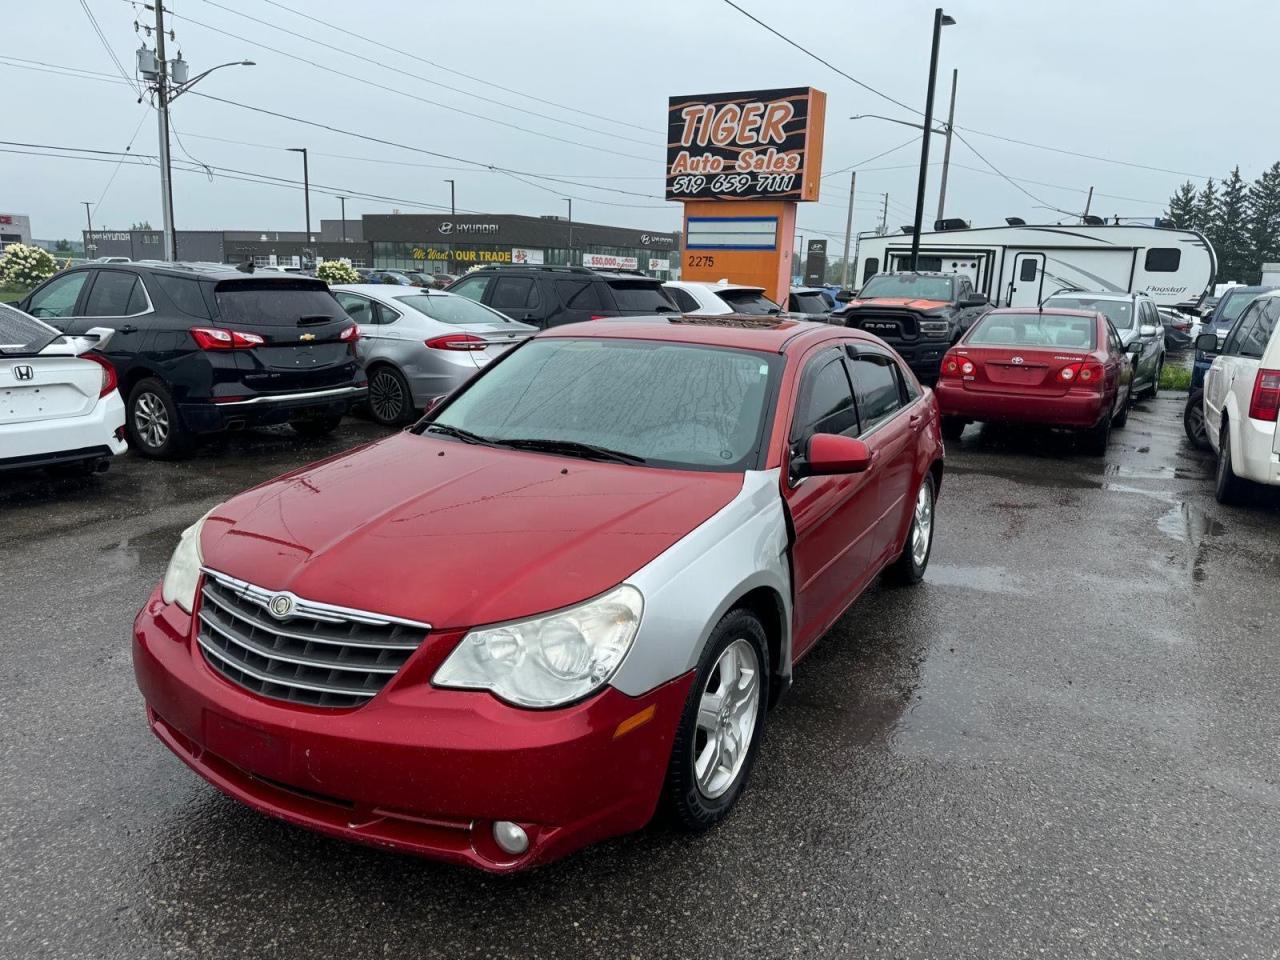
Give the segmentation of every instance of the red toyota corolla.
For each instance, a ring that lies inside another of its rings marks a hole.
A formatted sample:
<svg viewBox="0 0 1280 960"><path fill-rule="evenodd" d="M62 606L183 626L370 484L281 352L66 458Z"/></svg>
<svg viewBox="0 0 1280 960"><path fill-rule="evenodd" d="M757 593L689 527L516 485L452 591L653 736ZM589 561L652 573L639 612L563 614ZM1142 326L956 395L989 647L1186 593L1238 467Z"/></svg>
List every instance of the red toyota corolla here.
<svg viewBox="0 0 1280 960"><path fill-rule="evenodd" d="M1112 426L1124 427L1128 413L1133 366L1108 318L1097 312L1033 309L995 309L977 321L944 357L936 390L945 437L956 440L969 422L1017 422L1069 428L1086 432L1089 451L1104 454Z"/></svg>
<svg viewBox="0 0 1280 960"><path fill-rule="evenodd" d="M943 458L936 402L883 343L857 331L806 322L720 317L649 319L557 327L508 352L409 431L273 480L217 507L183 533L165 576L134 623L134 664L151 728L164 744L215 787L261 811L324 833L503 872L545 862L599 839L641 828L663 800L688 829L704 829L723 817L744 787L770 705L791 681L793 666L880 572L915 583L928 565Z"/></svg>

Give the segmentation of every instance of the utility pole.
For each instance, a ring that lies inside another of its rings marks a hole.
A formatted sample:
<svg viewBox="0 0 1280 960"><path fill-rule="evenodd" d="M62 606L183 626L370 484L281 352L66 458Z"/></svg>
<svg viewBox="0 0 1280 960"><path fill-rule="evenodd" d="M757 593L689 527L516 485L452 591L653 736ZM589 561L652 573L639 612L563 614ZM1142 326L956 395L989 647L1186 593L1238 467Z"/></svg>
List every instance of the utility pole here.
<svg viewBox="0 0 1280 960"><path fill-rule="evenodd" d="M92 249L96 250L96 244L93 244L92 234L93 230L91 215L91 203L86 201L82 203L85 208L88 226L88 230L85 241L85 249L86 259L93 259L89 254L92 244Z"/></svg>
<svg viewBox="0 0 1280 960"><path fill-rule="evenodd" d="M909 269L915 272L917 268L927 180L929 149L933 124L934 97L941 28L955 23L954 19L944 14L942 8L936 8L933 25L931 53L925 109L919 175L913 227Z"/></svg>
<svg viewBox="0 0 1280 960"><path fill-rule="evenodd" d="M450 185L450 206L451 216L456 216L456 185L454 179L447 179L443 181Z"/></svg>
<svg viewBox="0 0 1280 960"><path fill-rule="evenodd" d="M806 268L807 258L807 254L805 242L803 235L797 234L800 242L797 255L798 265L798 271L802 276ZM793 272L792 277L796 276Z"/></svg>
<svg viewBox="0 0 1280 960"><path fill-rule="evenodd" d="M345 212L345 204L346 196L339 195L338 198L340 200L341 210L341 239L344 244L346 241Z"/></svg>
<svg viewBox="0 0 1280 960"><path fill-rule="evenodd" d="M1091 207L1091 203L1094 187L1090 186L1083 218L1087 218L1090 212Z"/></svg>
<svg viewBox="0 0 1280 960"><path fill-rule="evenodd" d="M888 210L889 194L886 192L883 196L883 206L880 230L880 235L882 236L887 234L887 216Z"/></svg>
<svg viewBox="0 0 1280 960"><path fill-rule="evenodd" d="M958 69L953 69L953 73L948 118L946 126L944 153L941 175L941 181L937 217L939 221L944 220L944 211L954 122Z"/></svg>
<svg viewBox="0 0 1280 960"><path fill-rule="evenodd" d="M842 266L840 285L842 289L848 289L850 246L854 209L854 201L856 185L856 170L851 172L850 189L846 226L846 232L844 240Z"/></svg>
<svg viewBox="0 0 1280 960"><path fill-rule="evenodd" d="M574 249L573 238L573 227L572 202L572 198L565 198L568 205L568 237L569 265L572 265L573 247Z"/></svg>
<svg viewBox="0 0 1280 960"><path fill-rule="evenodd" d="M166 59L165 44L164 9L162 0L154 0L157 67L157 111L159 127L159 143L162 196L162 218L164 249L163 260L168 261L177 260L176 238L174 222L170 148L168 64Z"/></svg>

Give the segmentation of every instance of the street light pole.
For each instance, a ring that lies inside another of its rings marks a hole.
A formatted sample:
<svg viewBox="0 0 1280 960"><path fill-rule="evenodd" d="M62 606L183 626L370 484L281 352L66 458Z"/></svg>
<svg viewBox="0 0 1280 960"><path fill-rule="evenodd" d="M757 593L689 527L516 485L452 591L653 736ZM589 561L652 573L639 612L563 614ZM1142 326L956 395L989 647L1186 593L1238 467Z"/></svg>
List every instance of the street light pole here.
<svg viewBox="0 0 1280 960"><path fill-rule="evenodd" d="M851 172L850 191L843 251L841 278L840 287L848 290L850 243L854 210L854 197L856 186L856 170Z"/></svg>
<svg viewBox="0 0 1280 960"><path fill-rule="evenodd" d="M572 202L572 198L564 198L568 205L568 237L569 265L572 265L573 249L574 249L573 238L573 227Z"/></svg>
<svg viewBox="0 0 1280 960"><path fill-rule="evenodd" d="M93 230L91 215L91 203L86 201L82 203L85 208L88 227L88 231L86 235L85 248L86 259L94 259L89 256L90 245L92 244L95 251L97 246L93 242L92 236Z"/></svg>
<svg viewBox="0 0 1280 960"><path fill-rule="evenodd" d="M345 212L345 204L346 196L339 195L338 198L340 200L341 214L341 239L344 244L346 241Z"/></svg>
<svg viewBox="0 0 1280 960"><path fill-rule="evenodd" d="M456 216L456 185L454 179L447 179L443 181L450 185L450 206L451 216Z"/></svg>
<svg viewBox="0 0 1280 960"><path fill-rule="evenodd" d="M946 126L945 142L937 216L937 220L944 220L944 211L954 124L956 93L958 78L958 69L953 69L953 73L948 118Z"/></svg>
<svg viewBox="0 0 1280 960"><path fill-rule="evenodd" d="M953 18L944 14L942 8L935 9L924 123L925 134L922 138L922 145L910 258L910 268L913 272L917 269L927 179L930 138L929 133L932 129L935 86L941 27L956 23Z"/></svg>
<svg viewBox="0 0 1280 960"><path fill-rule="evenodd" d="M304 203L306 223L305 243L309 244L311 235L310 226L309 185L308 154L308 148L285 148L290 152L299 152L302 156L304 172Z"/></svg>

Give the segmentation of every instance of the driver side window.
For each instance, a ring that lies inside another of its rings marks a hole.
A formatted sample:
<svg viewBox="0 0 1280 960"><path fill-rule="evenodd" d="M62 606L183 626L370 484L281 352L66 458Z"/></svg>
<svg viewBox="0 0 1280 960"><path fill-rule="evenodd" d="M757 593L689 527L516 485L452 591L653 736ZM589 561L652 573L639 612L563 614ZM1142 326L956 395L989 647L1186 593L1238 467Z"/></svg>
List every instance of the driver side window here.
<svg viewBox="0 0 1280 960"><path fill-rule="evenodd" d="M816 433L831 433L857 437L859 425L851 384L839 351L829 350L809 362L803 376L791 428L791 457L793 464L804 457L808 438Z"/></svg>
<svg viewBox="0 0 1280 960"><path fill-rule="evenodd" d="M1242 354L1241 346L1248 342L1261 315L1264 301L1255 299L1246 309L1231 331L1222 351L1223 356L1237 356Z"/></svg>
<svg viewBox="0 0 1280 960"><path fill-rule="evenodd" d="M31 296L27 310L30 315L42 319L69 318L72 314L82 289L89 276L89 271L82 271L55 279Z"/></svg>

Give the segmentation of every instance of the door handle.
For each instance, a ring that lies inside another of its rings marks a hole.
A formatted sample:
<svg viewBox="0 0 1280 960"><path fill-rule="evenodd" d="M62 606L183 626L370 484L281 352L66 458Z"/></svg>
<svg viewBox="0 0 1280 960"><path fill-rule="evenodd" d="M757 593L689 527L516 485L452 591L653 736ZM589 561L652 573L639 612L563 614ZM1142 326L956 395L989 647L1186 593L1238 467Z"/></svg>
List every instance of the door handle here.
<svg viewBox="0 0 1280 960"><path fill-rule="evenodd" d="M125 334L136 332L137 328L131 324L125 324L118 328L117 327L118 332Z"/></svg>

